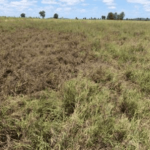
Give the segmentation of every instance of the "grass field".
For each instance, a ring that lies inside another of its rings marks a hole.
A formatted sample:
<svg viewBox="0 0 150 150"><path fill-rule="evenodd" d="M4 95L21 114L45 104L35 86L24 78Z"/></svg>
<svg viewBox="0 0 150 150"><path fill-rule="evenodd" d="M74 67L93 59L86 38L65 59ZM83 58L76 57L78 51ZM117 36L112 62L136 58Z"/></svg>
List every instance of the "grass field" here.
<svg viewBox="0 0 150 150"><path fill-rule="evenodd" d="M86 20L61 20L0 18L0 149L3 150L150 150L150 53L150 23L138 21L108 21Z"/></svg>

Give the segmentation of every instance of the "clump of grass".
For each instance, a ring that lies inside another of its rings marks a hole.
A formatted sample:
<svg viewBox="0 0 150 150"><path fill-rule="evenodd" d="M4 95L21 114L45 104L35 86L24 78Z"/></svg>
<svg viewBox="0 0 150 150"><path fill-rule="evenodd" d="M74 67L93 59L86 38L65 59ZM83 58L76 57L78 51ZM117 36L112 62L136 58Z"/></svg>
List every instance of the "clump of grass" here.
<svg viewBox="0 0 150 150"><path fill-rule="evenodd" d="M60 102L55 99L55 93L51 93L45 92L45 95L47 95L47 99L40 98L40 100L23 98L19 97L17 99L11 98L7 101L4 102L3 106L4 107L1 107L2 112L0 124L2 129L0 132L1 138L7 139L3 142L7 148L9 147L8 142L8 137L13 141L14 141L11 145L12 148L23 148L30 149L34 147L41 149L45 149L50 148L50 144L52 139L57 137L52 137L52 132L59 132L59 125L61 125L57 123L58 119L59 121L63 120L63 111L58 103ZM15 140L20 140L22 141L16 143ZM7 119L8 114L12 117L8 118ZM8 134L8 136L9 137L4 136ZM7 102L7 106L4 106L6 104ZM4 122L2 121L5 120ZM7 125L4 124L6 123Z"/></svg>
<svg viewBox="0 0 150 150"><path fill-rule="evenodd" d="M100 39L94 39L92 43L92 50L95 51L100 51L101 47L101 43Z"/></svg>
<svg viewBox="0 0 150 150"><path fill-rule="evenodd" d="M138 85L141 91L141 92L148 93L150 90L149 86L150 80L150 75L148 71L146 70L129 70L127 71L126 71L125 75L127 80L129 80Z"/></svg>
<svg viewBox="0 0 150 150"><path fill-rule="evenodd" d="M114 74L109 70L107 70L107 67L101 67L103 66L96 68L90 75L92 80L96 83L106 83L112 80L113 80L114 76Z"/></svg>
<svg viewBox="0 0 150 150"><path fill-rule="evenodd" d="M130 49L130 51L131 53L140 52L146 51L143 45L141 43L136 46L132 46Z"/></svg>
<svg viewBox="0 0 150 150"><path fill-rule="evenodd" d="M142 97L141 94L138 94L137 91L133 91L130 89L131 90L127 90L122 93L122 97L121 100L122 98L121 102L122 101L120 105L120 111L125 114L126 114L126 115L129 119L130 121L133 118L137 118L141 117L141 116L143 112L144 105L142 105L141 100Z"/></svg>
<svg viewBox="0 0 150 150"><path fill-rule="evenodd" d="M65 84L61 91L62 91L62 97L63 103L63 107L67 115L68 115L72 114L77 106L77 105L81 105L83 103L88 103L90 101L90 97L96 93L97 85L93 84L95 83L90 82L87 80L86 79L82 80L83 79L79 80L74 79L72 80L71 80L66 83Z"/></svg>

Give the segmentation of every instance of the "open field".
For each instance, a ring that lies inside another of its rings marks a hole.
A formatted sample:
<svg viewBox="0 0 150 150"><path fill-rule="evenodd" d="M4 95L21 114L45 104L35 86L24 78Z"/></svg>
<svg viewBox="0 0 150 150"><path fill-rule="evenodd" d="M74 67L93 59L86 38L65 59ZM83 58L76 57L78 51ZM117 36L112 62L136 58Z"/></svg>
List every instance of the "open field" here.
<svg viewBox="0 0 150 150"><path fill-rule="evenodd" d="M138 21L109 21L87 20L76 20L14 19L0 18L0 150L98 150L146 150L150 149L150 57L150 23Z"/></svg>

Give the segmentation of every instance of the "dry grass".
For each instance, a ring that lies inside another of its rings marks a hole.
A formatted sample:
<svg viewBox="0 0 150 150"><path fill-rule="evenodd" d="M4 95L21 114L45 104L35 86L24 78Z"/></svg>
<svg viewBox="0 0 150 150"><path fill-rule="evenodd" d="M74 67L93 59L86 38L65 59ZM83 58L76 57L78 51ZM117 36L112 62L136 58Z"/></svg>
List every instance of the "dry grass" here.
<svg viewBox="0 0 150 150"><path fill-rule="evenodd" d="M13 19L11 18L0 18L0 69L0 133L0 149L21 150L33 149L74 150L108 150L112 149L117 150L125 149L130 150L145 150L150 149L150 134L149 130L150 118L150 105L149 101L150 83L149 63L150 59L149 42L150 36L149 22L113 21L64 20Z"/></svg>

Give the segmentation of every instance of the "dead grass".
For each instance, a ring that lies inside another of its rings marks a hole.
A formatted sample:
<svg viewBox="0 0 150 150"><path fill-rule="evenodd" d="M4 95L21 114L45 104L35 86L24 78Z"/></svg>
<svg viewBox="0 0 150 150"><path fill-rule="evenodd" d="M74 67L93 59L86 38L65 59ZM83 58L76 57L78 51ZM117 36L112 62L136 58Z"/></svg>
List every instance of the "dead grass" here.
<svg viewBox="0 0 150 150"><path fill-rule="evenodd" d="M77 68L86 62L86 55L83 60L83 54L81 57L80 52L85 53L84 55L89 52L90 48L86 49L86 47L81 45L80 41L84 42L87 38L81 34L75 34L56 32L48 31L50 30L39 31L35 29L26 29L24 30L20 30L15 32L11 34L2 35L3 39L2 39L0 44L2 49L0 57L1 61L1 76L0 74L1 85L0 87L3 92L3 95L7 95L26 94L31 94L37 91L46 90L44 89L49 88L57 90L62 83L76 76L79 71Z"/></svg>

